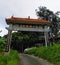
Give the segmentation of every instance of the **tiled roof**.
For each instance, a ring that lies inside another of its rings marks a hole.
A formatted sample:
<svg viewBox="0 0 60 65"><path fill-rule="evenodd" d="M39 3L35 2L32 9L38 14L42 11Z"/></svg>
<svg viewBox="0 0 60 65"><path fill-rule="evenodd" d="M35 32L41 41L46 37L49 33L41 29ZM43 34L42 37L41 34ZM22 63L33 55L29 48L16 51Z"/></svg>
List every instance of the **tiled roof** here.
<svg viewBox="0 0 60 65"><path fill-rule="evenodd" d="M9 18L6 18L6 23L8 24L13 23L14 24L19 23L17 24L22 23L27 23L30 24L28 23L35 24L50 24L50 22L46 20L38 19L33 19L29 17L27 18L19 18L11 16L13 17Z"/></svg>

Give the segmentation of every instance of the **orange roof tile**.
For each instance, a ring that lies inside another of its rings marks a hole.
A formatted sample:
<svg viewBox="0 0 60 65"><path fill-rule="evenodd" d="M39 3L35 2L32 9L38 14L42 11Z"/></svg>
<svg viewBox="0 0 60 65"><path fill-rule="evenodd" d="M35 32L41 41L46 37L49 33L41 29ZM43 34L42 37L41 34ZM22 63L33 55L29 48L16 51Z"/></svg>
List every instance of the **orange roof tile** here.
<svg viewBox="0 0 60 65"><path fill-rule="evenodd" d="M38 19L31 19L30 17L26 18L17 18L12 16L11 18L6 18L6 22L7 24L14 23L25 23L38 24L50 24L50 22L46 20Z"/></svg>

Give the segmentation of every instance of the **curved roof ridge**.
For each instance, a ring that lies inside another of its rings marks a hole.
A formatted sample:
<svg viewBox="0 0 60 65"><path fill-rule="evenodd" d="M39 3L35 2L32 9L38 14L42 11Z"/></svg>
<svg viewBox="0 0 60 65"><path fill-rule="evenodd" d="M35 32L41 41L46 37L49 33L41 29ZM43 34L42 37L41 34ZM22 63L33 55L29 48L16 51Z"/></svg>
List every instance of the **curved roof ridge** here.
<svg viewBox="0 0 60 65"><path fill-rule="evenodd" d="M48 23L46 24L50 23L52 23L46 20L40 19L34 19L29 17L27 18L20 18L11 16L13 17L10 18L6 18L6 20L7 24L12 23L18 23L22 22L20 23L24 22L25 24L25 22L30 23L28 22L35 23Z"/></svg>

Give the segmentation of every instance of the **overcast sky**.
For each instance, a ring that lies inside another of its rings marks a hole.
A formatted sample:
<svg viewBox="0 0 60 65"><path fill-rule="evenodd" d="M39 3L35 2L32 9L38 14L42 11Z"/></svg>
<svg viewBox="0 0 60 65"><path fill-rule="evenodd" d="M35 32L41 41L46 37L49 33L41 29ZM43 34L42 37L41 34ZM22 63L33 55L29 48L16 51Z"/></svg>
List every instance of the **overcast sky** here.
<svg viewBox="0 0 60 65"><path fill-rule="evenodd" d="M22 18L26 17L26 19L29 15L31 18L37 18L36 14L35 9L38 9L39 6L45 6L52 11L57 12L55 11L60 11L60 0L0 0L0 30L2 30L2 33L1 31L0 36L2 36L6 34L7 34L7 30L4 28L8 26L7 25L5 19L6 18L11 17L13 15L15 17L24 17Z"/></svg>

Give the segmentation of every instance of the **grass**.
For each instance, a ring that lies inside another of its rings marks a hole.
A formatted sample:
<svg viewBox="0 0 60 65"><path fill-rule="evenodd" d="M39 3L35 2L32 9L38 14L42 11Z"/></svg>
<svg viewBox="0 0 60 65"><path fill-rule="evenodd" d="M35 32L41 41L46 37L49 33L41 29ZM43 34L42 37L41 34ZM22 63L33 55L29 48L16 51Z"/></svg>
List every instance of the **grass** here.
<svg viewBox="0 0 60 65"><path fill-rule="evenodd" d="M39 57L46 59L51 62L55 64L56 65L60 65L60 44L55 44L55 45L48 47L50 46L46 47L45 46L38 48L33 48L27 51L25 51L25 53L30 54L32 54Z"/></svg>
<svg viewBox="0 0 60 65"><path fill-rule="evenodd" d="M18 65L19 59L18 52L14 50L11 50L10 54L5 55L1 56L0 57L0 65Z"/></svg>

